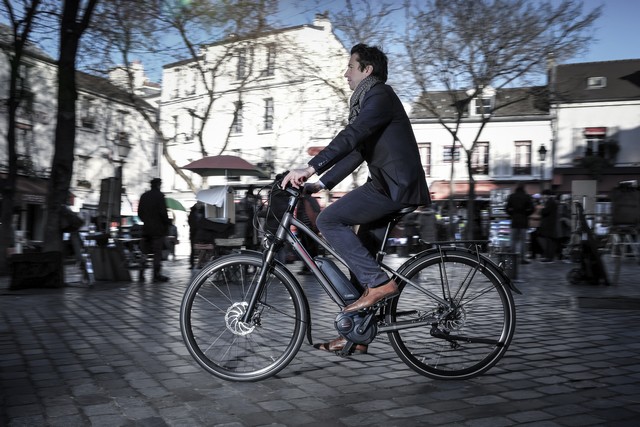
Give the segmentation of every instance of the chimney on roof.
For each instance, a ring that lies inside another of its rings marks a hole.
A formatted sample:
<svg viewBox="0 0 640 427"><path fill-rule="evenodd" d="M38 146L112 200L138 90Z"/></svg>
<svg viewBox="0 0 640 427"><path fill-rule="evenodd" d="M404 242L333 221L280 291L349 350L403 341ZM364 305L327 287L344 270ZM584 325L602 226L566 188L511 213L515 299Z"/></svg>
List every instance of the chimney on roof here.
<svg viewBox="0 0 640 427"><path fill-rule="evenodd" d="M547 65L547 83L548 87L552 94L555 92L556 78L556 70L557 64L553 53L549 53L547 56L546 67Z"/></svg>
<svg viewBox="0 0 640 427"><path fill-rule="evenodd" d="M313 23L314 26L321 27L327 32L331 32L332 30L332 25L329 19L329 12L327 11L323 13L316 13L315 16Z"/></svg>

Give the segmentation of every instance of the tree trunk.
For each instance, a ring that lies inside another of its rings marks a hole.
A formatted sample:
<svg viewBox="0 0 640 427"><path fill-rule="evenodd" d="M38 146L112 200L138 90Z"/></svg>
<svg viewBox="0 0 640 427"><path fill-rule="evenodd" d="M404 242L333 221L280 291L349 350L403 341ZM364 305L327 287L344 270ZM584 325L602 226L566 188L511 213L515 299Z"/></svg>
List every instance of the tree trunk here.
<svg viewBox="0 0 640 427"><path fill-rule="evenodd" d="M8 274L8 249L14 245L15 234L13 227L13 213L18 170L17 165L16 139L15 128L17 111L24 94L18 92L17 84L20 73L20 64L23 56L24 46L28 41L36 13L41 0L33 0L20 24L15 21L13 27L15 32L14 36L13 53L9 60L10 66L10 75L9 96L6 102L8 108L7 125L7 144L9 168L7 179L0 183L0 192L2 196L2 208L0 214L0 275ZM10 10L10 4L4 4ZM18 28L22 28L20 34Z"/></svg>
<svg viewBox="0 0 640 427"><path fill-rule="evenodd" d="M16 87L17 75L19 67L15 66L12 60L9 97L7 102L8 106L8 121L7 142L9 165L9 170L6 180L1 181L2 205L2 210L0 218L0 275L6 275L8 272L8 250L14 243L13 216L15 192L17 177L17 159L15 133L15 125L16 113L19 102L16 92Z"/></svg>
<svg viewBox="0 0 640 427"><path fill-rule="evenodd" d="M44 250L49 251L60 251L62 247L62 234L60 224L60 214L63 206L67 203L73 168L76 127L76 104L77 92L75 75L76 71L75 64L80 39L87 26L97 0L92 0L87 4L82 21L78 22L77 17L80 10L81 0L66 0L64 4L60 33L60 55L58 63L58 104L57 121L54 144L55 148L48 188L47 205L47 220L46 224Z"/></svg>

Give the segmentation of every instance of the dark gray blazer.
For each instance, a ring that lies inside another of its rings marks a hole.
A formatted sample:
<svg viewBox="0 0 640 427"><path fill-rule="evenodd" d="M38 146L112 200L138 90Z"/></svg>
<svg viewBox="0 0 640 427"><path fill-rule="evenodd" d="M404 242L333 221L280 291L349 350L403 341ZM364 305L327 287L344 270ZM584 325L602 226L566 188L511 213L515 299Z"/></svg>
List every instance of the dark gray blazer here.
<svg viewBox="0 0 640 427"><path fill-rule="evenodd" d="M365 94L359 114L353 123L348 125L319 153L307 163L315 168L318 175L328 171L321 179L326 188L331 189L356 169L363 161L367 162L372 182L375 187L394 201L403 204L420 206L429 205L431 201L415 137L408 117L401 102L391 87L385 84L379 83L374 86Z"/></svg>

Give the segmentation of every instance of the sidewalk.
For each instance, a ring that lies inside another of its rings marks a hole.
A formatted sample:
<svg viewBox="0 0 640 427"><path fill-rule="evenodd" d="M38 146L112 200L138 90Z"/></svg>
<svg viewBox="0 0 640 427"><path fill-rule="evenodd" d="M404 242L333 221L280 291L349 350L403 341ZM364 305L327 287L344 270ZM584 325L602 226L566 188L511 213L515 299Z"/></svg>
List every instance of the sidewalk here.
<svg viewBox="0 0 640 427"><path fill-rule="evenodd" d="M577 265L533 263L521 266L517 285L524 295L516 295L518 322L515 338L504 358L486 374L470 381L440 382L417 375L400 361L383 335L371 344L367 355L345 359L315 350L305 343L293 362L274 378L255 383L227 383L208 374L197 365L183 345L178 323L179 305L190 275L186 260L163 263L170 283L100 282L90 287L76 281L61 289L8 290L8 277L0 278L0 426L269 426L404 426L637 426L640 414L640 266L632 259L623 259L619 282L611 286L570 285L566 279L568 271ZM317 342L334 337L333 320L337 311L310 277L297 275L312 301L313 336ZM299 262L288 266L298 270Z"/></svg>

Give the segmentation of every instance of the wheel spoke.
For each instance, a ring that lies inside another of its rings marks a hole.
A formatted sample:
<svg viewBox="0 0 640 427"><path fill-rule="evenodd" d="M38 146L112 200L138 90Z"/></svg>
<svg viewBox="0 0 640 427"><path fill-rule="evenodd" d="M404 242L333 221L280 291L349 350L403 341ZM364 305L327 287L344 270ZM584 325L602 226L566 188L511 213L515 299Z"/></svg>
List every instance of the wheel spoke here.
<svg viewBox="0 0 640 427"><path fill-rule="evenodd" d="M184 296L180 314L180 321L183 337L189 351L198 363L211 374L228 380L249 381L266 378L275 374L286 366L296 354L304 338L305 329L302 324L307 321L302 317L304 300L300 288L282 266L277 266L269 270L263 290L249 323L243 322L250 298L249 292L253 292L261 270L262 258L256 254L236 254L223 257L206 266L191 282Z"/></svg>
<svg viewBox="0 0 640 427"><path fill-rule="evenodd" d="M487 265L480 269L482 260L466 252L452 250L441 256L436 252L415 260L399 272L410 280L413 286L404 286L400 295L393 301L386 314L390 341L397 353L411 368L424 375L434 378L470 378L481 374L490 368L503 356L514 333L515 311L511 294L501 280L502 276ZM424 317L425 312L433 316L436 326L423 322L407 327L411 319L417 320ZM431 296L444 294L446 303ZM393 323L398 322L399 327L394 330Z"/></svg>

